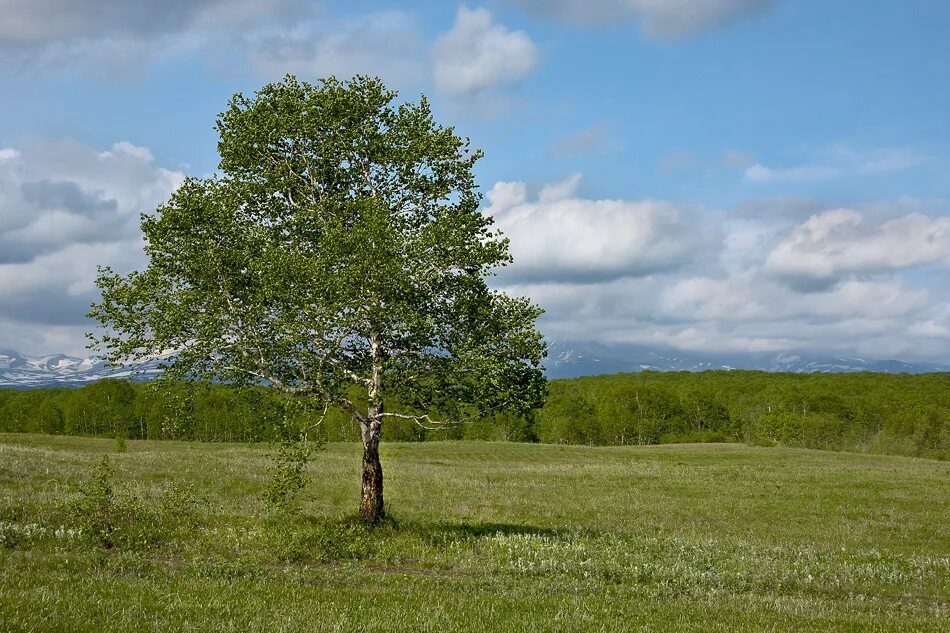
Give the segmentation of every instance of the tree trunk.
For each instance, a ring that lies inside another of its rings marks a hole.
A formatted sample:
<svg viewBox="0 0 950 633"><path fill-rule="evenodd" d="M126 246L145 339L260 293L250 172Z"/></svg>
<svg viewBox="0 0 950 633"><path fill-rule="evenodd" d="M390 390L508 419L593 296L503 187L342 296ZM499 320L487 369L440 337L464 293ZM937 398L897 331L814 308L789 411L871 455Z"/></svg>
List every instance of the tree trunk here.
<svg viewBox="0 0 950 633"><path fill-rule="evenodd" d="M372 374L369 385L367 415L361 426L364 453L362 467L362 481L360 513L364 521L370 525L377 525L384 519L383 482L382 468L379 456L379 446L384 408L382 396L383 363L383 352L378 331L374 329L370 337L372 360L373 358Z"/></svg>
<svg viewBox="0 0 950 633"><path fill-rule="evenodd" d="M368 525L377 525L385 518L383 490L383 476L382 467L379 456L380 424L378 420L371 420L363 430L363 441L364 451L362 465L362 480L360 512L362 518Z"/></svg>

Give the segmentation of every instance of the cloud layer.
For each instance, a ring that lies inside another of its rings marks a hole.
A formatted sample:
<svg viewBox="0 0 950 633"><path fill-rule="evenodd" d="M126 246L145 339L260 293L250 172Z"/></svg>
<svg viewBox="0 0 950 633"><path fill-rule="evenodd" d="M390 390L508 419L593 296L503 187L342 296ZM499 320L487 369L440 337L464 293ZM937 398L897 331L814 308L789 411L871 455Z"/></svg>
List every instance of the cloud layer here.
<svg viewBox="0 0 950 633"><path fill-rule="evenodd" d="M552 15L572 23L583 25L613 24L620 21L637 20L644 32L650 36L668 39L688 37L735 22L763 11L773 4L772 0L509 0L541 15Z"/></svg>
<svg viewBox="0 0 950 633"><path fill-rule="evenodd" d="M547 310L542 327L550 337L664 345L698 351L759 351L807 350L940 361L950 358L950 312L946 276L950 263L950 218L928 210L929 204L909 200L824 209L819 203L804 201L749 204L724 212L685 207L661 200L603 199L584 196L582 176L575 174L537 187L519 181L496 183L488 192L485 210L510 239L515 263L495 280L497 286L532 297ZM137 214L152 210L178 186L185 174L158 166L148 150L122 141L108 148L92 148L69 140L0 148L0 347L15 347L31 353L81 350L84 331L92 326L83 316L96 291L93 283L97 265L111 265L122 272L143 265Z"/></svg>
<svg viewBox="0 0 950 633"><path fill-rule="evenodd" d="M164 3L102 0L80 3L67 0L5 0L0 25L0 63L34 73L54 73L77 70L105 77L142 71L150 62L180 54L196 56L215 68L240 74L249 70L264 79L275 80L290 72L310 79L332 74L345 79L357 74L378 75L395 87L415 89L432 84L446 99L462 101L491 95L491 91L521 83L537 67L539 55L534 43L524 31L508 29L483 8L459 7L453 24L431 42L426 42L414 13L395 10L382 10L347 16L332 15L307 0L170 0Z"/></svg>
<svg viewBox="0 0 950 633"><path fill-rule="evenodd" d="M753 215L743 205L730 213L711 213L654 200L594 200L578 195L579 176L544 186L532 199L524 182L497 182L488 195L488 211L510 238L515 264L498 278L500 286L532 297L547 310L543 324L549 336L571 340L584 339L662 345L707 352L738 351L763 352L802 350L946 361L950 354L950 312L944 280L950 264L950 219L904 201L849 208L820 209L819 203L772 205L787 212ZM802 209L817 207L818 211L802 217Z"/></svg>
<svg viewBox="0 0 950 633"><path fill-rule="evenodd" d="M135 71L151 60L183 50L201 50L213 45L230 44L233 38L275 25L285 26L314 16L314 7L304 0L166 0L162 2L140 2L133 0L92 0L81 2L69 0L3 0L3 19L0 23L0 58L10 66L18 66L32 71L71 68L79 68L107 76L117 71Z"/></svg>
<svg viewBox="0 0 950 633"><path fill-rule="evenodd" d="M273 78L288 73L310 78L333 74L347 78L358 74L375 75L394 85L417 85L425 78L425 68L421 60L423 53L422 36L414 19L408 14L396 11L388 11L341 19L326 18L301 21L293 24L254 29L244 34L243 43L253 69L260 75Z"/></svg>
<svg viewBox="0 0 950 633"><path fill-rule="evenodd" d="M33 351L76 350L81 347L86 324L84 315L97 293L94 284L97 265L108 265L126 271L142 263L142 245L138 214L154 210L182 181L185 174L157 166L149 150L122 141L107 149L92 148L72 141L56 141L0 150L0 230L0 347L15 347Z"/></svg>

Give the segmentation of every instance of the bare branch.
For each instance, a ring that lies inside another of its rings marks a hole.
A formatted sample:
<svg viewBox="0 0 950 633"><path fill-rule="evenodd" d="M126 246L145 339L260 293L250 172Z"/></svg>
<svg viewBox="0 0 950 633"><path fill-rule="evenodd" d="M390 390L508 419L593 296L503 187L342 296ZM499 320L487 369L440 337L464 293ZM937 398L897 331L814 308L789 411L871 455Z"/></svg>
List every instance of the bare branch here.
<svg viewBox="0 0 950 633"><path fill-rule="evenodd" d="M312 424L305 427L301 430L301 434L306 438L309 432L319 427L324 421L328 412L330 401L329 399L325 399L323 412L318 420Z"/></svg>
<svg viewBox="0 0 950 633"><path fill-rule="evenodd" d="M406 419L411 420L421 427L427 430L437 430L456 426L462 423L459 421L440 421L432 420L428 414L422 415L411 415L387 412L382 412L379 417L391 417L401 419Z"/></svg>

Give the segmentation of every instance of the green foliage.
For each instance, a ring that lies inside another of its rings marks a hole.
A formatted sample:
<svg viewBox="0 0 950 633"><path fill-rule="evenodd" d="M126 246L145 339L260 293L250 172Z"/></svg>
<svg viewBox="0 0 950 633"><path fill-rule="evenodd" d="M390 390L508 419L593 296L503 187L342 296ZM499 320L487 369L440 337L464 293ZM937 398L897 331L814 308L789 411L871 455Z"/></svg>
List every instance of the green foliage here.
<svg viewBox="0 0 950 633"><path fill-rule="evenodd" d="M781 374L739 371L721 372L623 374L552 381L546 405L539 411L533 431L541 442L609 445L721 441L743 441L759 445L781 445L834 450L868 451L950 459L950 374L919 375L853 374Z"/></svg>
<svg viewBox="0 0 950 633"><path fill-rule="evenodd" d="M93 540L109 550L114 546L114 533L118 527L121 538L132 536L133 542L136 535L128 533L121 528L141 521L136 512L140 509L136 503L117 505L113 488L115 472L108 457L103 457L96 467L91 478L81 489L81 497L71 508L71 518L73 523Z"/></svg>
<svg viewBox="0 0 950 633"><path fill-rule="evenodd" d="M610 445L722 441L881 453L950 459L950 374L902 375L871 374L800 375L734 371L730 372L625 374L551 381L545 406L535 414L489 413L460 426L437 430L425 429L411 420L391 419L383 429L383 439L394 441L454 440L535 441L563 444ZM345 414L331 408L323 419L321 408L314 403L287 409L292 400L265 388L193 383L128 385L135 399L124 406L129 418L125 423L104 417L84 388L0 392L0 431L57 432L53 411L71 411L71 419L84 419L85 435L112 436L112 427L128 428L128 439L176 439L249 442L279 440L310 427L313 441L359 441L359 430ZM354 402L361 403L358 390L351 393ZM66 434L79 434L77 429L62 429ZM52 425L36 421L54 419Z"/></svg>
<svg viewBox="0 0 950 633"><path fill-rule="evenodd" d="M291 394L313 396L340 408L376 433L397 400L408 416L439 412L454 420L481 412L515 411L523 415L540 406L544 391L544 345L534 323L542 311L527 300L491 290L485 279L510 261L507 242L482 210L473 167L482 154L452 130L435 122L427 99L403 103L377 79L362 76L343 82L331 77L312 85L289 76L250 95L236 94L218 118L220 174L206 179L189 179L154 213L141 216L149 265L122 277L105 268L98 279L103 298L90 312L105 328L92 342L113 361L138 360L176 349L165 362L167 379L203 379L241 385L266 385ZM210 434L187 426L193 421L175 416L160 430L164 437ZM362 388L365 416L353 404L352 387ZM74 430L99 433L83 420ZM189 414L212 418L196 404Z"/></svg>
<svg viewBox="0 0 950 633"><path fill-rule="evenodd" d="M309 477L305 470L315 448L305 437L286 438L278 443L272 458L270 480L264 492L262 499L267 508L275 512L292 514L299 511L299 496L307 484Z"/></svg>

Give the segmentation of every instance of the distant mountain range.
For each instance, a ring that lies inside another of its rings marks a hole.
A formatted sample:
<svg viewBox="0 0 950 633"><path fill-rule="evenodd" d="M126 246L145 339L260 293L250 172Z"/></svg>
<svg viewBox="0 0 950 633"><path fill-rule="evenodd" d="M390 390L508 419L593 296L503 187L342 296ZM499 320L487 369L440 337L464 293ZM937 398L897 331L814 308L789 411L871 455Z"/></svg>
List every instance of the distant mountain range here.
<svg viewBox="0 0 950 633"><path fill-rule="evenodd" d="M632 345L606 345L594 342L574 342L556 341L550 344L546 367L549 378L562 378L623 372L660 371L699 371L721 369L741 369L801 373L833 373L867 371L889 373L922 373L950 371L950 365L927 363L911 363L894 360L875 360L844 356L823 356L801 353L753 354L701 354ZM0 388L25 388L67 386L80 386L106 377L146 380L158 374L157 362L142 365L136 368L114 368L95 358L80 358L59 354L33 357L12 350L0 349Z"/></svg>
<svg viewBox="0 0 950 633"><path fill-rule="evenodd" d="M59 354L40 356L30 356L8 349L0 349L0 388L24 388L70 386L80 386L104 378L126 378L133 377L137 380L146 380L157 375L156 363L142 365L135 368L129 367L118 368L110 367L103 361L93 358L80 358Z"/></svg>
<svg viewBox="0 0 950 633"><path fill-rule="evenodd" d="M767 354L742 353L724 354L694 353L627 344L607 345L594 342L573 342L555 341L549 345L549 356L547 360L547 375L551 378L571 377L625 372L658 371L698 371L724 369L738 369L801 373L838 373L866 371L888 373L925 373L950 371L950 365L927 363L912 363L895 360L876 360L845 356L822 356L813 354L788 352Z"/></svg>

